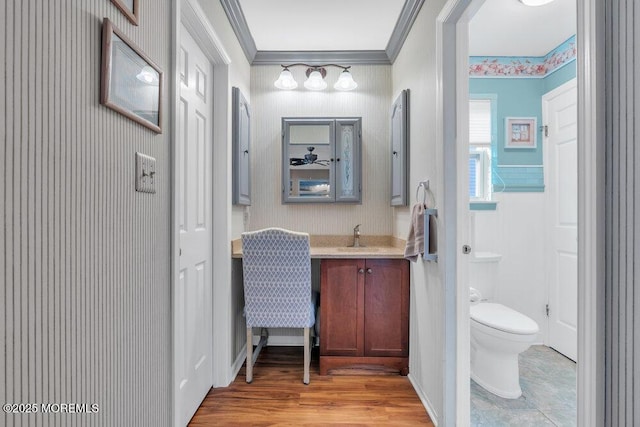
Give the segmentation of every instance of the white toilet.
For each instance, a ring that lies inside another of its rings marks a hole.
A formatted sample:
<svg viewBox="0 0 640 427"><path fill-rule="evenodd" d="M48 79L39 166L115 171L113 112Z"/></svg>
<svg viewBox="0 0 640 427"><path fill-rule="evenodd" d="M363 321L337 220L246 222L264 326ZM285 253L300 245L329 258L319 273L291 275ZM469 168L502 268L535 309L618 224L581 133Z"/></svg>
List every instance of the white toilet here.
<svg viewBox="0 0 640 427"><path fill-rule="evenodd" d="M497 279L497 270L501 255L492 253L480 252L470 262L470 292L471 378L478 384L492 393L504 398L515 399L522 395L519 379L518 355L530 347L536 340L539 328L536 322L523 314L501 304L492 302L494 285Z"/></svg>

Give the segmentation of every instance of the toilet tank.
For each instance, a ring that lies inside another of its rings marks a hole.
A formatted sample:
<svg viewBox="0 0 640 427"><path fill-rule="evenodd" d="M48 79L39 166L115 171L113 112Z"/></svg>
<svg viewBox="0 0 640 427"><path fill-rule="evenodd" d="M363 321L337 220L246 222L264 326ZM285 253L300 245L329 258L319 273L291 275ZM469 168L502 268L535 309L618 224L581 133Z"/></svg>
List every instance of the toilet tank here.
<svg viewBox="0 0 640 427"><path fill-rule="evenodd" d="M469 286L478 290L482 295L482 299L494 300L494 291L497 283L499 263L503 255L489 252L477 252L471 259L469 265Z"/></svg>

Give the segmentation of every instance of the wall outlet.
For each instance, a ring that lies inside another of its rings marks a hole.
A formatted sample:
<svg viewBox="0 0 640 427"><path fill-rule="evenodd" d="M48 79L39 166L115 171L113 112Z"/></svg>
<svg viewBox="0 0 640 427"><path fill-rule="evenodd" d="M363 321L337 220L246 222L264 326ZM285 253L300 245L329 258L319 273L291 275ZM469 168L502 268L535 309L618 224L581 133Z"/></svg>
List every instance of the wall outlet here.
<svg viewBox="0 0 640 427"><path fill-rule="evenodd" d="M136 191L141 192L152 193L156 193L155 185L156 179L155 175L156 171L156 159L147 155L137 152L136 153Z"/></svg>

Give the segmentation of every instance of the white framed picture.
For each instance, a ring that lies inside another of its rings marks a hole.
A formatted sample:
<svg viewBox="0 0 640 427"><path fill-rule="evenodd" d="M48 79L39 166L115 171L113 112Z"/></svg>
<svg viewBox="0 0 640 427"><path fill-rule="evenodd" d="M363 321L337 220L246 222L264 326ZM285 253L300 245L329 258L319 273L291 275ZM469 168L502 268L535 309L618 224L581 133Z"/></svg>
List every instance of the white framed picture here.
<svg viewBox="0 0 640 427"><path fill-rule="evenodd" d="M505 117L505 148L535 149L537 146L537 117Z"/></svg>

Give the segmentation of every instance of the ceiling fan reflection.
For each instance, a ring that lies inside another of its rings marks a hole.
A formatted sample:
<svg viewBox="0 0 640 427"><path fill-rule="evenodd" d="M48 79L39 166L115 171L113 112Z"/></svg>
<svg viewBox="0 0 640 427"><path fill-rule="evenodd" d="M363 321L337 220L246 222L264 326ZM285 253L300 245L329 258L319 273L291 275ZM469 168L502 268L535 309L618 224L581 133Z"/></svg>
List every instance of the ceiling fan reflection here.
<svg viewBox="0 0 640 427"><path fill-rule="evenodd" d="M316 147L310 146L306 148L310 153L305 154L303 158L290 158L290 166L302 166L306 165L315 164L323 166L329 166L330 160L318 160L318 155L312 154Z"/></svg>

